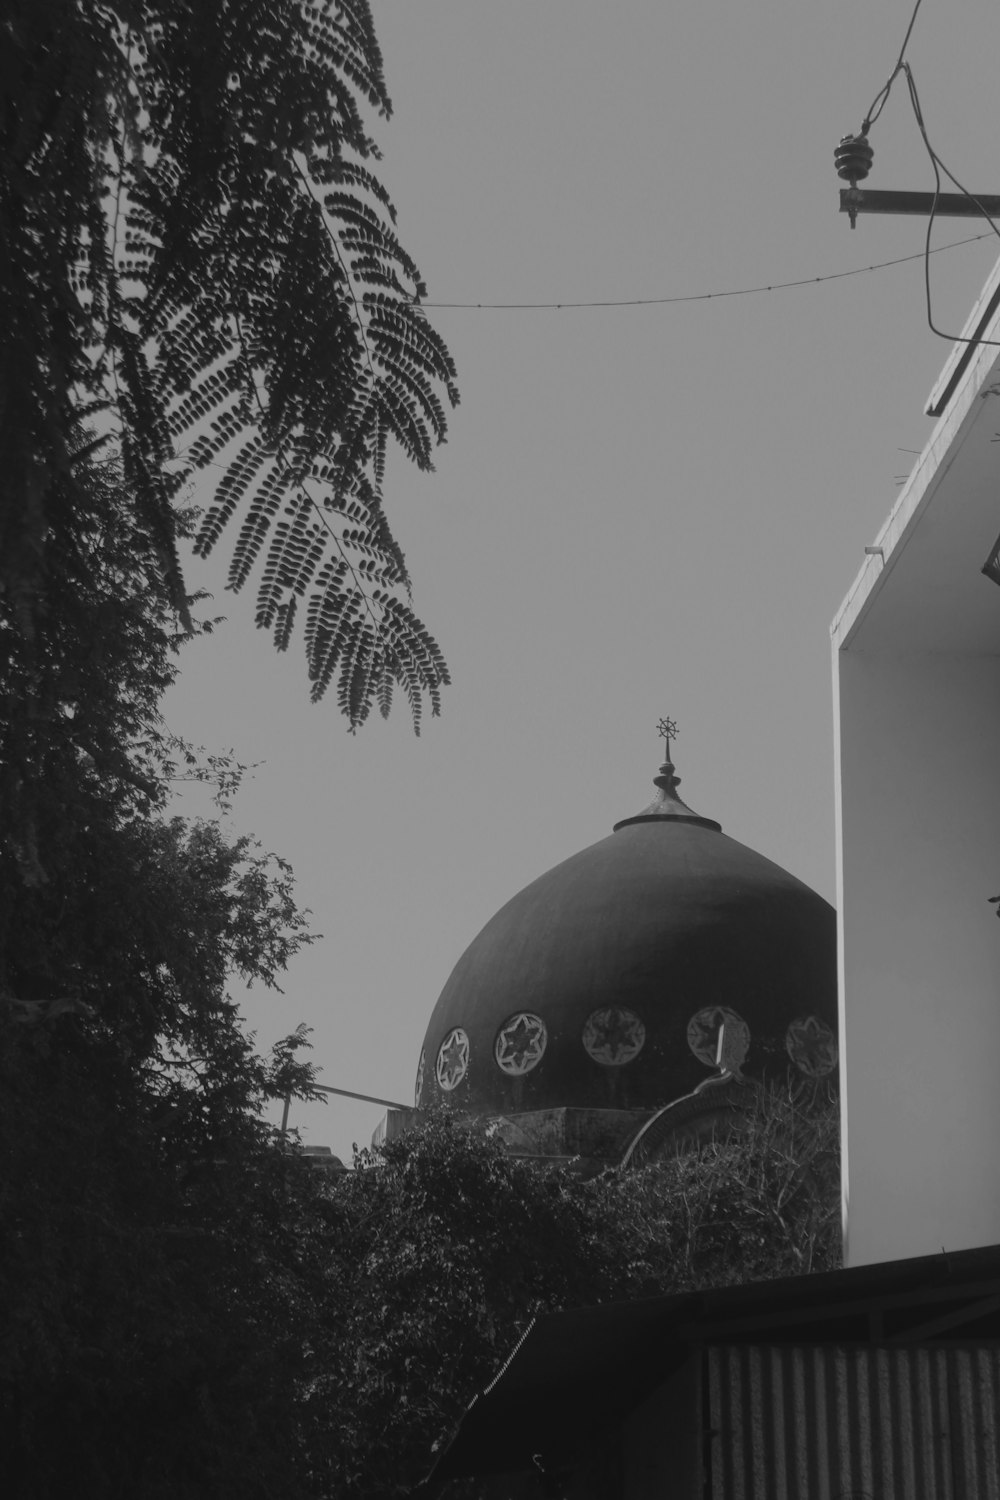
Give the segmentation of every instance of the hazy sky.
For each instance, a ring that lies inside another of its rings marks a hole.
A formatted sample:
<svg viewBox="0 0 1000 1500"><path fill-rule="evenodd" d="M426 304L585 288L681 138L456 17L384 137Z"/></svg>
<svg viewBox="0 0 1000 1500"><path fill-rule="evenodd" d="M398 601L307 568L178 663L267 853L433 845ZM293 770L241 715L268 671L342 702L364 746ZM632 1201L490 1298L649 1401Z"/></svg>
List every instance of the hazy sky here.
<svg viewBox="0 0 1000 1500"><path fill-rule="evenodd" d="M307 1021L322 1081L409 1103L425 1024L453 964L489 916L523 885L645 805L659 758L656 719L677 718L683 797L832 900L834 880L832 720L828 625L932 425L922 407L950 347L926 328L921 262L908 265L792 290L668 306L540 311L436 310L431 315L457 360L462 400L432 476L391 465L385 503L414 575L416 609L442 644L454 675L442 715L414 739L403 706L351 738L331 702L311 707L299 643L283 658L252 627L252 589L237 598L222 592L224 556L188 570L189 584L212 586L229 624L188 651L166 715L178 733L260 764L235 809L234 824L290 860L323 939L288 972L283 998L252 991L245 1009L262 1045ZM374 0L395 116L377 128L403 240L423 271L431 302L569 301L669 297L824 276L922 250L922 219L839 216L833 147L854 130L895 63L912 0L813 5L787 0ZM932 142L953 173L974 191L997 193L995 75L1000 19L994 0L924 0L908 51ZM873 133L873 188L930 188L934 182L900 79ZM938 326L958 331L997 253L991 239L931 259ZM292 1113L304 1136L349 1157L352 1141L367 1142L381 1109L334 1102ZM979 232L974 220L941 220L937 244Z"/></svg>

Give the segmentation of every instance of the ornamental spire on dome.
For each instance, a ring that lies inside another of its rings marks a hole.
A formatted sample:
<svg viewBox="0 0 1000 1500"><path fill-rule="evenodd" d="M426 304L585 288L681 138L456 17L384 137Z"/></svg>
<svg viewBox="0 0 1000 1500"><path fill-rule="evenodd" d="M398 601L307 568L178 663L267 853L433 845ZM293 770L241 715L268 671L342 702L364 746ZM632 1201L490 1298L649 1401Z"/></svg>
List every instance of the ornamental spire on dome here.
<svg viewBox="0 0 1000 1500"><path fill-rule="evenodd" d="M671 743L678 735L677 723L668 717L663 717L658 721L657 730L666 745L666 757L659 769L659 775L653 779L658 792L653 801L638 814L614 824L614 831L633 824L651 822L664 824L679 823L693 824L721 832L721 826L717 821L698 815L679 798L676 789L680 783L671 758Z"/></svg>
<svg viewBox="0 0 1000 1500"><path fill-rule="evenodd" d="M671 740L676 738L678 734L677 723L668 717L661 717L657 725L659 736L665 740L666 748L666 762L671 760Z"/></svg>

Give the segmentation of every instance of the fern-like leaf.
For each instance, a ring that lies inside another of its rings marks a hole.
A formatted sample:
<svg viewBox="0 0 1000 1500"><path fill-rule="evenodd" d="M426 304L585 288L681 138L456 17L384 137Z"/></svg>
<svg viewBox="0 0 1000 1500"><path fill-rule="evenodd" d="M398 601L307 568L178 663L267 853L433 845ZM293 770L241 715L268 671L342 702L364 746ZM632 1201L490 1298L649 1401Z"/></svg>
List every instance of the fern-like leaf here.
<svg viewBox="0 0 1000 1500"><path fill-rule="evenodd" d="M458 401L452 357L417 302L424 284L396 232L394 207L371 165L379 153L363 117L391 112L368 0L101 0L37 0L15 6L4 19L6 109L0 112L0 141L8 167L0 184L0 309L10 353L0 377L0 456L9 485L0 520L0 581L25 567L39 523L28 497L49 491L29 476L67 471L72 406L105 401L115 416L126 477L141 514L153 529L177 600L184 596L175 549L176 498L197 471L220 475L196 537L196 552L207 553L235 526L229 584L240 589L259 566L257 619L286 650L304 600L302 633L315 698L332 686L352 728L364 723L374 703L388 713L393 682L402 686L418 724L423 700L436 712L445 673L439 651L409 609L407 569L381 506L389 436L423 470L446 433L445 404Z"/></svg>

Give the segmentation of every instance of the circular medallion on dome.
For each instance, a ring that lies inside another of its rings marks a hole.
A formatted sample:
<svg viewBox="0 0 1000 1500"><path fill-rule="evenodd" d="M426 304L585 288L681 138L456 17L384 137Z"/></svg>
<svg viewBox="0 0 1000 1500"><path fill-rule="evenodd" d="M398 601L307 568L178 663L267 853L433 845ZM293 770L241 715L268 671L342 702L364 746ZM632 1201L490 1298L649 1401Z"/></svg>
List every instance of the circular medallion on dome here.
<svg viewBox="0 0 1000 1500"><path fill-rule="evenodd" d="M532 1013L520 1012L511 1016L501 1028L497 1036L494 1050L497 1064L502 1071L513 1076L525 1075L536 1066L544 1053L547 1041L547 1031L544 1023L540 1017Z"/></svg>
<svg viewBox="0 0 1000 1500"><path fill-rule="evenodd" d="M645 1042L645 1026L638 1015L625 1007L612 1006L593 1011L585 1023L582 1036L583 1046L593 1060L604 1066L620 1066L628 1063L638 1056Z"/></svg>
<svg viewBox="0 0 1000 1500"><path fill-rule="evenodd" d="M737 1073L749 1050L750 1032L746 1022L734 1011L726 1007L716 1006L702 1009L692 1016L687 1026L687 1042L694 1056L710 1067L720 1067L729 1072Z"/></svg>
<svg viewBox="0 0 1000 1500"><path fill-rule="evenodd" d="M425 1050L421 1050L415 1082L414 1099L416 1107L419 1107L423 1088L425 1070L426 1054Z"/></svg>
<svg viewBox="0 0 1000 1500"><path fill-rule="evenodd" d="M832 1030L815 1015L794 1020L787 1029L785 1043L789 1057L802 1072L811 1077L819 1077L829 1073L836 1067L838 1059L838 1046L836 1037Z"/></svg>
<svg viewBox="0 0 1000 1500"><path fill-rule="evenodd" d="M447 1035L438 1052L435 1071L438 1084L444 1091L451 1091L461 1083L468 1069L469 1057L469 1039L465 1031L460 1028L454 1028Z"/></svg>

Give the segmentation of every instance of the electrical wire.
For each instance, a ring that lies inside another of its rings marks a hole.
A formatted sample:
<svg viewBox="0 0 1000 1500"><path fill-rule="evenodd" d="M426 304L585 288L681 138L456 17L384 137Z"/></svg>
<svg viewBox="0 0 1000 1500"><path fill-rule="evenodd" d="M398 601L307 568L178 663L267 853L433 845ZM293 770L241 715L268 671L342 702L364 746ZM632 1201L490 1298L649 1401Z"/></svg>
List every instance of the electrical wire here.
<svg viewBox="0 0 1000 1500"><path fill-rule="evenodd" d="M950 342L990 345L1000 347L1000 341L978 337L970 338L945 332L936 326L933 319L930 277L930 255L935 252L931 245L932 231L941 192L941 176L942 172L964 196L974 203L994 234L1000 237L1000 229L987 212L979 199L961 184L936 153L929 139L912 69L905 59L906 49L913 31L922 0L916 0L895 66L886 83L876 96L865 116L859 135L867 137L872 125L879 117L887 101L896 77L901 73L905 75L914 116L935 175L935 187L928 221L923 255L926 311L928 326L934 334Z"/></svg>
<svg viewBox="0 0 1000 1500"><path fill-rule="evenodd" d="M867 136L871 126L879 117L888 99L894 80L903 69L905 52L916 21L922 0L916 1L895 66L886 83L869 108L861 128L860 135Z"/></svg>
<svg viewBox="0 0 1000 1500"><path fill-rule="evenodd" d="M985 209L979 199L962 185L936 153L929 139L914 77L909 63L902 63L902 70L906 75L909 95L917 124L935 174L935 188L927 225L924 256L925 297L928 326L934 334L950 342L987 345L1000 347L1000 340L978 337L970 338L945 332L937 327L933 321L929 256L933 253L930 241L939 198L941 193L941 176L942 172L961 193L973 202L989 225L992 233L1000 239L1000 229Z"/></svg>
<svg viewBox="0 0 1000 1500"><path fill-rule="evenodd" d="M844 271L779 283L701 293L652 298L556 302L513 302L505 303L421 301L420 306L426 309L492 310L561 310L666 305L739 297L809 286L877 271L916 260L924 260L927 254L936 254L989 238L989 233L985 232L927 250L881 262Z"/></svg>
<svg viewBox="0 0 1000 1500"><path fill-rule="evenodd" d="M421 308L521 310L661 305L736 297L803 287L877 271L917 260L925 260L926 254L937 254L990 238L990 232L984 232L925 251L845 271L787 282L748 288L662 298L570 303L439 303L421 302ZM176 452L174 458L182 458L199 439L194 440ZM228 465L210 460L198 467L215 467L228 471Z"/></svg>

